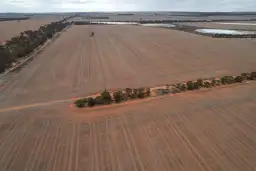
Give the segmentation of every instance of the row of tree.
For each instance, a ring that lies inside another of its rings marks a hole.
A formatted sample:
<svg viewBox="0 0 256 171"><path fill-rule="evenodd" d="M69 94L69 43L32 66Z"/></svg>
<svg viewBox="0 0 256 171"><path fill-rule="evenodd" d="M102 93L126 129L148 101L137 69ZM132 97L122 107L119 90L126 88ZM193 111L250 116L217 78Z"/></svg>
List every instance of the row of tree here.
<svg viewBox="0 0 256 171"><path fill-rule="evenodd" d="M196 90L197 90L204 87L204 88L208 88L216 86L224 85L228 84L241 83L246 80L256 80L256 72L252 72L250 73L243 73L240 75L233 77L235 76L226 76L222 77L219 79L214 78L209 80L205 80L199 79L196 81L189 81L185 84L184 82L183 84L179 83L173 86L178 89L178 93L179 91Z"/></svg>
<svg viewBox="0 0 256 171"><path fill-rule="evenodd" d="M79 108L88 107L92 107L96 105L108 105L114 103L119 103L133 99L142 99L151 96L151 92L150 88L140 88L136 89L126 88L125 90L121 91L117 91L111 94L110 92L105 89L100 95L94 98L92 97L79 99L74 102L75 106ZM222 85L229 84L240 83L246 80L256 80L256 72L252 72L250 73L243 73L240 75L233 77L235 76L225 76L218 79L215 78L211 79L199 79L195 81L189 81L186 83L180 83L171 86L166 84L165 89L157 89L159 90L161 95L172 93L174 93L173 94L182 92L187 91L199 90L201 88L208 88Z"/></svg>
<svg viewBox="0 0 256 171"><path fill-rule="evenodd" d="M12 38L11 40L6 41L6 43L2 45L0 45L0 73L4 72L6 69L12 66L12 63L16 62L20 59L26 56L31 53L34 49L38 47L47 41L47 39L51 39L57 32L59 32L70 24L69 22L62 22L66 20L61 20L63 21L53 22L44 26L42 26L37 30L28 30L20 33L20 35Z"/></svg>
<svg viewBox="0 0 256 171"><path fill-rule="evenodd" d="M87 98L79 99L75 101L75 105L79 108L88 107L92 107L96 105L108 105L114 103L120 103L126 101L127 101L130 99L135 99L137 98L142 99L148 97L150 97L151 93L150 89L148 88L140 88L136 89L126 88L126 89L122 91L118 91L114 92L111 96L111 94L109 91L105 90L98 96L94 98L91 97Z"/></svg>

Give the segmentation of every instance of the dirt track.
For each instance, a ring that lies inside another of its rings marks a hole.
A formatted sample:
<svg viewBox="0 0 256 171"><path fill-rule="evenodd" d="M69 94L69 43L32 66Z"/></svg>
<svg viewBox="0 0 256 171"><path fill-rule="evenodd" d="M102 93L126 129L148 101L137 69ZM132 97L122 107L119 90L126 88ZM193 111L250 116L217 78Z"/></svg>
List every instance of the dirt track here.
<svg viewBox="0 0 256 171"><path fill-rule="evenodd" d="M229 170L240 171L251 171L255 169L256 147L255 127L256 117L255 113L256 107L256 88L254 83L231 88L220 89L216 91L196 92L186 95L175 96L160 100L139 104L130 105L120 108L113 108L104 111L86 112L76 109L69 108L67 104L55 105L1 113L0 118L0 166L3 171L27 171L31 170L42 171L50 170L59 171L78 171L91 170L95 171L116 170L129 171L133 170L144 171L166 170L171 171L225 171Z"/></svg>
<svg viewBox="0 0 256 171"><path fill-rule="evenodd" d="M241 72L254 70L256 65L255 50L255 42L251 40L233 39L213 39L186 33L164 29L130 26L74 26L64 33L44 51L18 74L14 74L8 83L3 87L1 87L0 103L0 107L12 106L66 99L88 95L103 90L105 87L110 89L145 86L152 86L169 83L173 83L196 78L232 74L237 74ZM92 30L97 34L92 39L89 35Z"/></svg>

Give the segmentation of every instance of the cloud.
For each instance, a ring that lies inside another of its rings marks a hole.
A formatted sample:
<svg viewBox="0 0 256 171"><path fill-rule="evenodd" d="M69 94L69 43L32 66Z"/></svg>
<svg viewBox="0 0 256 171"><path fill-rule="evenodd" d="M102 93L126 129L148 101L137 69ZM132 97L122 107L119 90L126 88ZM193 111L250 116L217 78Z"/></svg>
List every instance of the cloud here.
<svg viewBox="0 0 256 171"><path fill-rule="evenodd" d="M69 11L141 11L148 11L152 10L157 11L256 11L256 0L214 0L210 1L202 0L0 0L0 12L5 12L9 11L12 12L24 12L28 11L41 12L48 12L52 11L56 12Z"/></svg>

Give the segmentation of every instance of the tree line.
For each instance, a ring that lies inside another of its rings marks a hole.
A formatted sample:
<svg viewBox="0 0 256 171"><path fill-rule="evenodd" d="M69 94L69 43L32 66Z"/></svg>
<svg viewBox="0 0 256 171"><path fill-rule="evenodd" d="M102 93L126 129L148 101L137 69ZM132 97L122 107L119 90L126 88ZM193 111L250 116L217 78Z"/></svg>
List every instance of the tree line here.
<svg viewBox="0 0 256 171"><path fill-rule="evenodd" d="M156 89L157 95L162 95L171 93L174 94L183 92L187 91L191 91L198 90L202 88L209 88L222 85L238 83L241 83L247 80L256 80L256 72L252 72L250 73L242 73L241 75L233 76L224 76L220 78L204 79L200 79L192 81L189 81L185 83L179 83L171 85L165 85L165 88L160 88ZM135 99L143 99L151 96L152 90L153 89L147 88L126 88L126 89L119 91L118 91L111 93L105 89L100 95L94 98L93 97L83 98L77 100L73 103L79 108L90 107L102 105L108 105L114 103L119 103Z"/></svg>
<svg viewBox="0 0 256 171"><path fill-rule="evenodd" d="M65 19L60 21L51 23L40 27L38 30L28 30L20 33L20 35L12 38L12 39L5 42L5 44L0 45L0 73L4 72L6 69L12 67L12 63L16 62L20 59L26 56L31 53L35 49L47 41L47 39L51 39L54 35L55 34L59 32L70 24L69 22L63 22L67 20L68 19Z"/></svg>

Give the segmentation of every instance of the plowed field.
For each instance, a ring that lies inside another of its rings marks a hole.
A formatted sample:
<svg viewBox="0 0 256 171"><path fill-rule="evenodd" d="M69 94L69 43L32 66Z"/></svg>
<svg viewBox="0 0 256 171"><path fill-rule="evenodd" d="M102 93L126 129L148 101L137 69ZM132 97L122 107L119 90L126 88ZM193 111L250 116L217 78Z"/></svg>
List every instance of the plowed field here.
<svg viewBox="0 0 256 171"><path fill-rule="evenodd" d="M73 26L65 32L48 47L18 74L14 74L9 80L5 86L1 87L0 102L0 107L12 106L57 100L83 96L101 91L105 88L111 89L131 87L152 86L178 82L193 79L224 75L237 74L242 72L255 70L256 63L255 52L255 41L246 39L215 39L182 32L165 29L134 26ZM90 37L91 31L95 32L95 37Z"/></svg>
<svg viewBox="0 0 256 171"><path fill-rule="evenodd" d="M125 171L135 170L140 171L225 171L229 170L238 171L253 171L256 167L255 159L256 155L256 114L256 87L254 83L228 88L222 88L211 91L207 90L203 92L193 92L186 94L181 94L155 101L130 105L123 107L113 107L103 111L76 109L68 108L67 104L62 104L30 108L0 113L0 169L6 171L28 171L32 170L41 171L104 171L108 170Z"/></svg>
<svg viewBox="0 0 256 171"><path fill-rule="evenodd" d="M256 155L256 83L254 82L217 89L185 93L146 102L135 103L124 106L111 106L106 109L97 108L89 109L76 109L71 106L70 98L87 95L100 91L106 88L111 89L131 87L148 86L191 80L200 77L236 74L246 71L254 71L256 66L255 49L255 41L246 39L215 39L166 29L150 28L134 26L73 26L53 42L32 61L19 72L4 78L8 81L0 90L0 170L8 171L134 171L253 171L256 167ZM95 37L90 37L91 31L95 32Z"/></svg>

